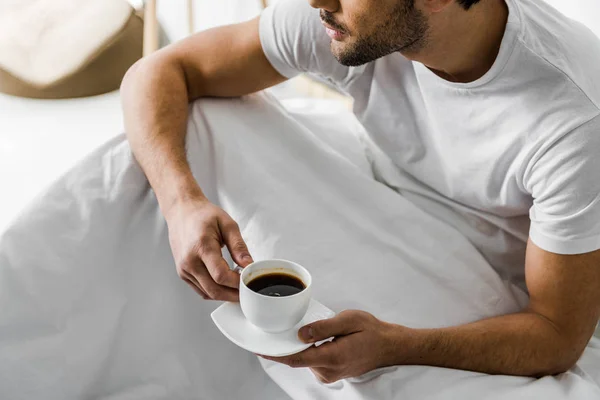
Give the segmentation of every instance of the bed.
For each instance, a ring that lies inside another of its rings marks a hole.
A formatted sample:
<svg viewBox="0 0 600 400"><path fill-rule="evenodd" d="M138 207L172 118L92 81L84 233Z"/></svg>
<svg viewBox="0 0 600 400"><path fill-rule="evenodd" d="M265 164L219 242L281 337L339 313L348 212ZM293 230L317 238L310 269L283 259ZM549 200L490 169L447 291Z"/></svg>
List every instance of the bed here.
<svg viewBox="0 0 600 400"><path fill-rule="evenodd" d="M227 341L213 325L209 315L219 304L203 301L177 277L168 243L167 230L154 196L122 135L117 135L95 149L33 199L0 235L0 302L7 305L0 314L0 395L10 399L169 399L173 398L226 399L445 399L450 397L466 399L594 399L600 397L600 347L594 338L577 366L561 376L538 379L496 376L440 368L412 366L389 368L331 385L320 384L308 371L262 361ZM297 260L312 271L315 297L336 312L349 308L364 309L383 319L415 327L435 327L462 323L517 310L527 301L524 293L502 280L459 232L424 212L400 193L412 185L369 140L345 107L292 100L282 105L268 93L229 100L203 100L192 105L188 129L188 155L194 174L212 201L225 208L239 223L256 260L275 257ZM331 130L332 117L338 124Z"/></svg>

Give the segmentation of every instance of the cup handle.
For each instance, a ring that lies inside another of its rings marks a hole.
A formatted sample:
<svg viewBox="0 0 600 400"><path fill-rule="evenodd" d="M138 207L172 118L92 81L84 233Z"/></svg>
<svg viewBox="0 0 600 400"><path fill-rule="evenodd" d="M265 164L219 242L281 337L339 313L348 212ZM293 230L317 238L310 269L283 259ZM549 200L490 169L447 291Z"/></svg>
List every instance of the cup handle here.
<svg viewBox="0 0 600 400"><path fill-rule="evenodd" d="M241 275L242 271L243 273L243 268L234 263L231 269L232 269L232 271L236 272Z"/></svg>

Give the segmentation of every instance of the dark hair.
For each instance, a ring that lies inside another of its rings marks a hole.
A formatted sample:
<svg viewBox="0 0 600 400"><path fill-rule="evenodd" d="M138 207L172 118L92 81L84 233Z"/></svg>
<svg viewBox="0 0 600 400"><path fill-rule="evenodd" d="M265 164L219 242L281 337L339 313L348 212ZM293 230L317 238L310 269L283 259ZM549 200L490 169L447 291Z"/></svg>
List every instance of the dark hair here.
<svg viewBox="0 0 600 400"><path fill-rule="evenodd" d="M458 3L463 6L464 9L467 10L473 5L479 2L481 0L457 0Z"/></svg>

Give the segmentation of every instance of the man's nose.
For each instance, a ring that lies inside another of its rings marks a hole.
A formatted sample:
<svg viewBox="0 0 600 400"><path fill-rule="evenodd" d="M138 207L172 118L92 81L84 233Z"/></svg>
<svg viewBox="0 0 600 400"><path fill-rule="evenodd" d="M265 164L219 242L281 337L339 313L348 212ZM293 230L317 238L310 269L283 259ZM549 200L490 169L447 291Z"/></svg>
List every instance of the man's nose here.
<svg viewBox="0 0 600 400"><path fill-rule="evenodd" d="M331 13L334 13L339 10L340 6L340 4L339 0L308 0L310 5L314 8L318 9L322 9Z"/></svg>

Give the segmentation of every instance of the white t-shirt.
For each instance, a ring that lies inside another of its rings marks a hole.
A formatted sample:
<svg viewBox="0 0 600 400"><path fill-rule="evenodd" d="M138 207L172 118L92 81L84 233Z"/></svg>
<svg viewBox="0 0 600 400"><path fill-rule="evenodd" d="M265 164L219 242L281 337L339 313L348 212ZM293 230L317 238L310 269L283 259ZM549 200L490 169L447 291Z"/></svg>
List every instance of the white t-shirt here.
<svg viewBox="0 0 600 400"><path fill-rule="evenodd" d="M499 54L492 68L480 79L467 84L452 83L437 76L422 64L410 61L397 52L360 67L347 67L338 63L330 52L330 40L320 22L318 12L304 0L281 0L263 13L260 23L260 37L266 57L281 74L289 78L308 71L354 97L354 112L374 141L400 169L421 185L419 205L455 226L468 237L502 276L524 287L525 248L528 237L541 248L558 254L580 254L600 249L600 40L584 26L567 18L540 0L508 0L509 17Z"/></svg>

